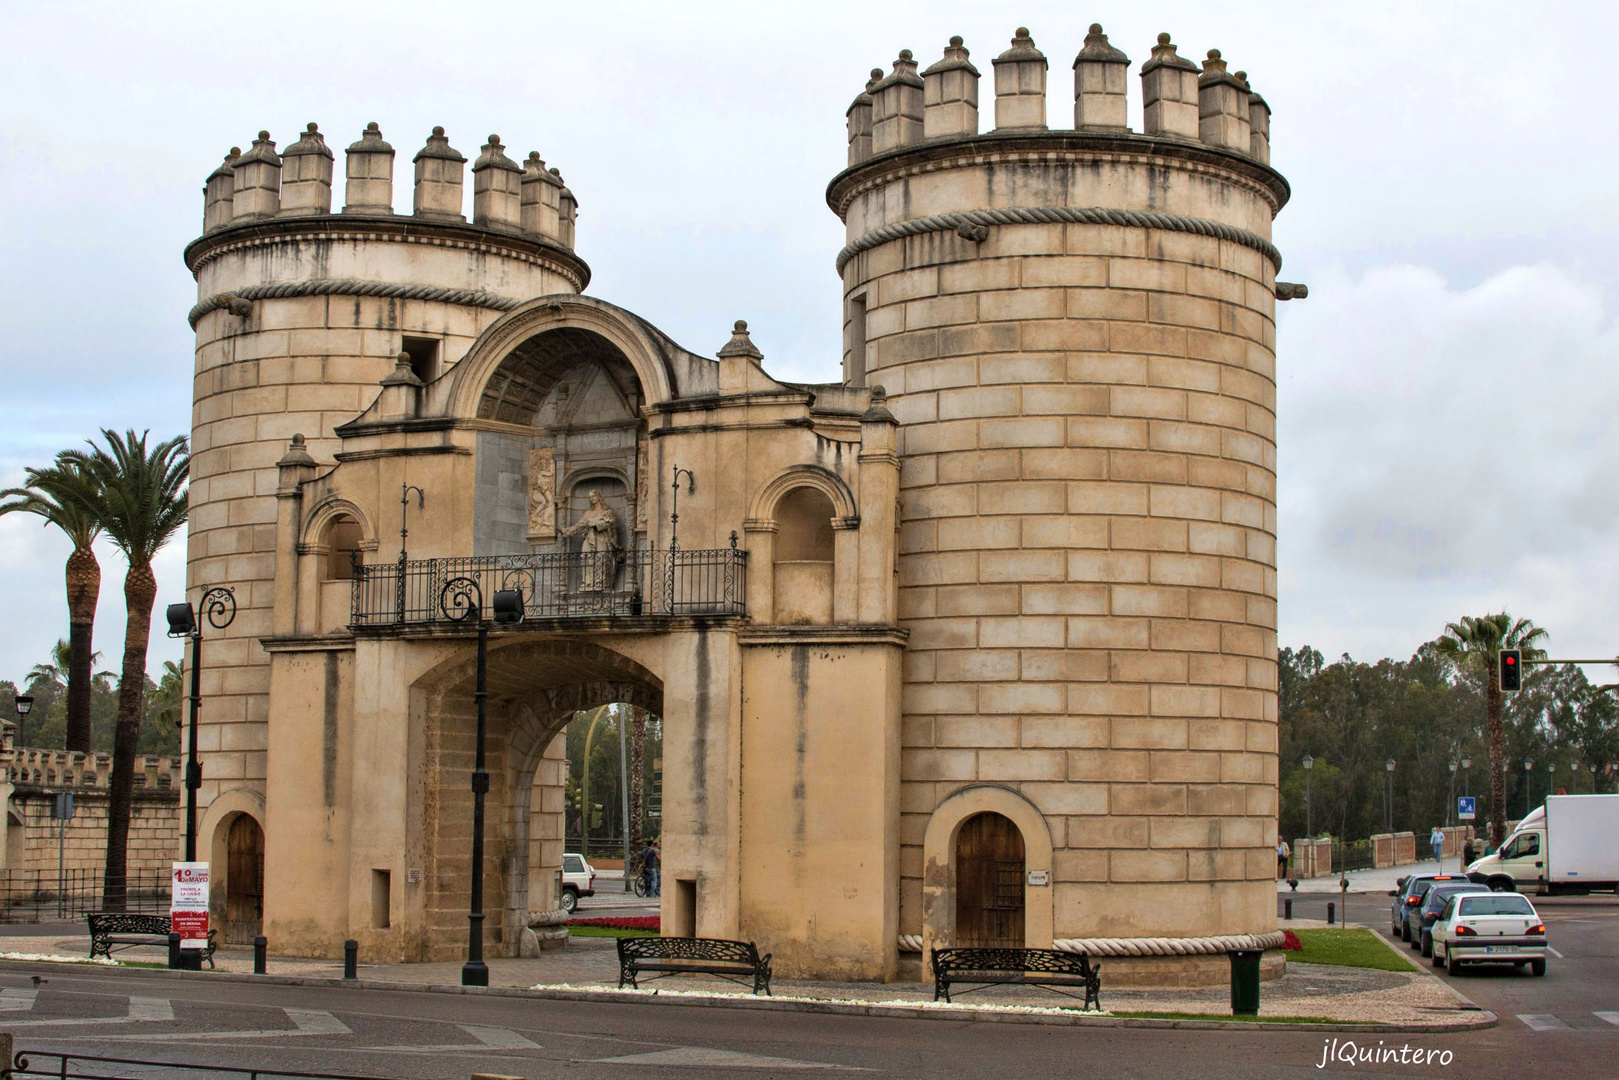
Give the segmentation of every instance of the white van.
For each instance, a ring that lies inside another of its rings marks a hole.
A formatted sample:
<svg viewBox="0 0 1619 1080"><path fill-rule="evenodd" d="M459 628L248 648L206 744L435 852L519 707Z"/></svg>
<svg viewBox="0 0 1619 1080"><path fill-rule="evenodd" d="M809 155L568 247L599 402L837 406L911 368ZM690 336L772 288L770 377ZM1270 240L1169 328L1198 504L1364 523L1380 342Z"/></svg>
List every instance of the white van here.
<svg viewBox="0 0 1619 1080"><path fill-rule="evenodd" d="M1619 795L1564 795L1548 797L1545 803L1525 817L1498 850L1466 867L1468 878L1497 891L1533 892L1543 895L1578 894L1619 889Z"/></svg>

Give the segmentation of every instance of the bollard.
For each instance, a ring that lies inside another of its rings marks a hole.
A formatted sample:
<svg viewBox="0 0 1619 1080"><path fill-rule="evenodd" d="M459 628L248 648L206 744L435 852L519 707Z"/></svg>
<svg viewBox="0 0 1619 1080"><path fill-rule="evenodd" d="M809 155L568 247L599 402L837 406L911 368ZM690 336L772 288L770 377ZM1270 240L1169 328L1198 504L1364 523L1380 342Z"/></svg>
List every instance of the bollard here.
<svg viewBox="0 0 1619 1080"><path fill-rule="evenodd" d="M259 975L267 974L267 938L261 934L254 938L254 974Z"/></svg>
<svg viewBox="0 0 1619 1080"><path fill-rule="evenodd" d="M1336 902L1328 902L1327 907L1327 917L1326 921L1329 926L1334 925L1336 920Z"/></svg>
<svg viewBox="0 0 1619 1080"><path fill-rule="evenodd" d="M180 944L181 938L180 934L176 932L170 932L167 939L168 943L168 969L177 970L181 968Z"/></svg>
<svg viewBox="0 0 1619 1080"><path fill-rule="evenodd" d="M344 944L344 970L343 979L357 979L357 962L358 942L353 939L347 939Z"/></svg>
<svg viewBox="0 0 1619 1080"><path fill-rule="evenodd" d="M1292 911L1293 903L1291 898L1284 899L1284 919L1288 920L1292 920L1293 916Z"/></svg>
<svg viewBox="0 0 1619 1080"><path fill-rule="evenodd" d="M1260 962L1263 951L1256 949L1235 949L1228 952L1231 969L1231 998L1233 1015L1257 1015L1260 1007Z"/></svg>

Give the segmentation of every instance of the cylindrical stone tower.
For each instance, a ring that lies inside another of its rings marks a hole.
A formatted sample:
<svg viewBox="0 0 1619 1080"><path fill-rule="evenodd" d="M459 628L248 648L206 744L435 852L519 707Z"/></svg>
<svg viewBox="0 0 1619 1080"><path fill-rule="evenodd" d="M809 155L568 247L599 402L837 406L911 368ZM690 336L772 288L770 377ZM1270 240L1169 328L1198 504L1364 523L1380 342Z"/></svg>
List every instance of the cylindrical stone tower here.
<svg viewBox="0 0 1619 1080"><path fill-rule="evenodd" d="M1015 857L1026 867L1026 941L1099 937L1201 936L1273 932L1277 793L1274 307L1278 255L1268 238L1290 188L1249 146L1250 88L1214 54L1201 75L1162 35L1142 73L1148 93L1146 134L1124 128L1123 86L1100 69L1128 61L1094 25L1075 64L1082 129L1047 129L1046 60L1022 28L996 63L996 131L925 137L922 123L899 127L901 146L859 156L828 188L828 204L845 221L846 381L884 386L899 428L903 483L899 570L902 623L910 630L904 692L901 934L968 944L961 815L1033 805ZM915 68L908 51L874 97ZM957 38L946 52L963 76L966 53Z"/></svg>
<svg viewBox="0 0 1619 1080"><path fill-rule="evenodd" d="M341 681L353 646L319 640L313 625L274 625L277 549L278 504L294 505L299 492L280 490L278 460L329 468L340 445L334 431L372 405L403 350L421 381L429 383L454 366L481 331L515 305L538 295L579 293L590 271L565 242L554 214L549 229L518 226L515 178L501 189L506 200L472 225L465 222L461 177L464 159L437 128L418 157L416 215L394 215L391 204L392 149L374 122L349 149L342 213L329 213L333 162L314 126L286 154L286 169L267 133L208 177L204 234L187 247L184 260L198 281L199 302L189 315L196 337L187 596L206 584L232 586L240 611L227 631L207 630L201 744L207 766L200 801L259 817L262 826L270 665L263 641L308 639L307 648L333 648L328 681ZM337 511L321 535L300 535L297 553L362 550L371 561L393 557L401 529L396 500L382 499L383 521L355 520L359 512ZM201 858L217 850L221 808L203 822ZM331 576L345 576L345 558L327 562ZM502 167L514 178L517 166L501 157ZM295 434L307 440L288 454Z"/></svg>

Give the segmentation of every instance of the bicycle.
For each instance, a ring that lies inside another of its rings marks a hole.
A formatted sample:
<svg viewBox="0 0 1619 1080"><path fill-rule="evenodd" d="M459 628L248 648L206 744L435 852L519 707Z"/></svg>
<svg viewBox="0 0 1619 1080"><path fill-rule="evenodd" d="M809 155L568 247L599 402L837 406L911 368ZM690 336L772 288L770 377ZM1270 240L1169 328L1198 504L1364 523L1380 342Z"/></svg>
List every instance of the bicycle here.
<svg viewBox="0 0 1619 1080"><path fill-rule="evenodd" d="M651 894L652 890L652 871L644 867L633 883L633 892L636 897L643 898Z"/></svg>

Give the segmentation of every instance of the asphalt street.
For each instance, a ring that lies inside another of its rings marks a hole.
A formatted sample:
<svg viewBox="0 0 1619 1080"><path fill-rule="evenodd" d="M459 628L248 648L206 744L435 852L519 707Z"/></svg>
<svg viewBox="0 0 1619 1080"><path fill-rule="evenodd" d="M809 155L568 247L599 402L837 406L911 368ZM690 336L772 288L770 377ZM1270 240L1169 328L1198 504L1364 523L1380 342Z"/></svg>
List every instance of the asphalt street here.
<svg viewBox="0 0 1619 1080"><path fill-rule="evenodd" d="M476 1072L531 1077L799 1076L807 1073L857 1071L886 1076L951 1078L1108 1076L1195 1080L1320 1076L1613 1077L1619 1065L1619 1025L1575 1023L1619 994L1610 975L1601 1001L1591 981L1614 969L1612 923L1578 914L1568 921L1565 950L1608 949L1558 967L1544 980L1464 976L1461 987L1483 1005L1508 1009L1498 1029L1450 1034L1361 1036L1360 1044L1451 1052L1450 1065L1320 1065L1334 1035L1254 1029L1203 1031L1084 1029L999 1023L854 1017L685 1006L564 1002L494 997L219 981L214 978L8 964L0 971L0 1028L11 1031L35 1068L55 1068L40 1050L154 1061L401 1078L465 1078ZM1520 1007L1566 1018L1567 1028L1537 1031L1514 1015L1519 993L1537 994ZM174 1075L167 1070L123 1066L112 1075L151 1077Z"/></svg>

